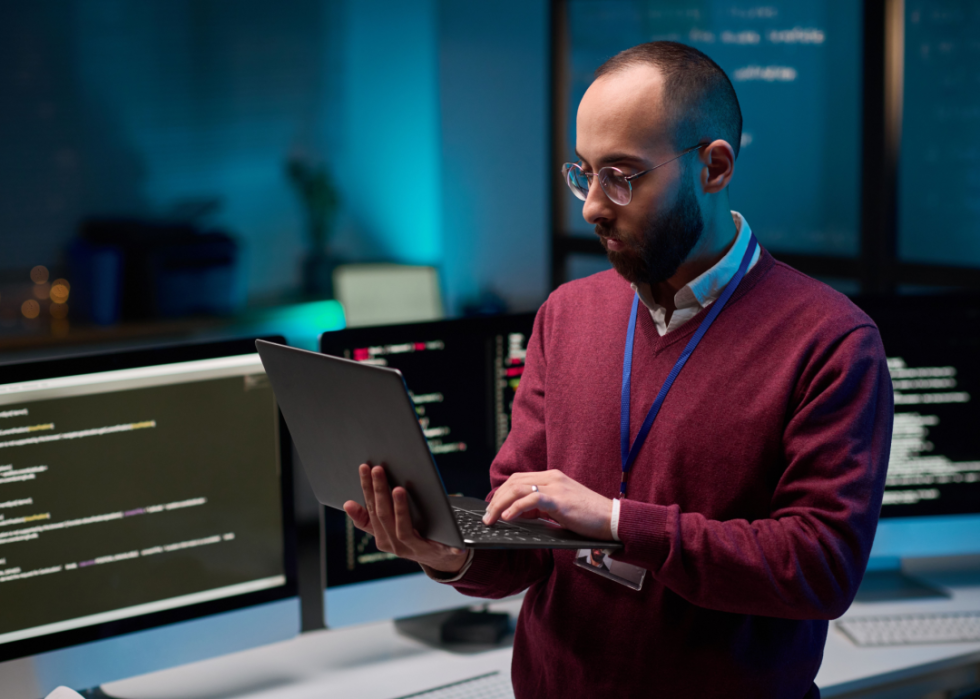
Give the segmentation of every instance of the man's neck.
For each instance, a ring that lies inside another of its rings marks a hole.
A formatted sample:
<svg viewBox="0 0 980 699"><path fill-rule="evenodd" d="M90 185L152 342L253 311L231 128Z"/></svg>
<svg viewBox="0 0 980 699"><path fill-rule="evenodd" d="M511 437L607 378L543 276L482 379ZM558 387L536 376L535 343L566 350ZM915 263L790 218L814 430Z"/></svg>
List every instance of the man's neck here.
<svg viewBox="0 0 980 699"><path fill-rule="evenodd" d="M714 217L711 221L705 221L705 227L701 237L689 255L670 279L650 285L651 295L656 303L665 308L665 323L669 325L672 314L675 309L675 295L682 288L715 265L724 257L734 244L738 233L733 217L726 207L721 216Z"/></svg>

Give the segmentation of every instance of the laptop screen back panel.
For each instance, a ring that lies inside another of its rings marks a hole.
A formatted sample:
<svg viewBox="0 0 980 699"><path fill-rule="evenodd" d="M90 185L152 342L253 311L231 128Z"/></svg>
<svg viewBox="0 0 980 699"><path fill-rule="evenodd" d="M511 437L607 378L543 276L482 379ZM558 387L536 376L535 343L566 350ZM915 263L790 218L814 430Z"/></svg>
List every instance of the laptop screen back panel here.
<svg viewBox="0 0 980 699"><path fill-rule="evenodd" d="M411 494L413 523L422 536L451 546L462 547L463 543L447 500L444 488L400 373L396 370L362 365L351 361L259 341L257 347L315 495L322 504L338 509L348 500L365 503L357 468L362 463L385 466L390 486L403 486Z"/></svg>

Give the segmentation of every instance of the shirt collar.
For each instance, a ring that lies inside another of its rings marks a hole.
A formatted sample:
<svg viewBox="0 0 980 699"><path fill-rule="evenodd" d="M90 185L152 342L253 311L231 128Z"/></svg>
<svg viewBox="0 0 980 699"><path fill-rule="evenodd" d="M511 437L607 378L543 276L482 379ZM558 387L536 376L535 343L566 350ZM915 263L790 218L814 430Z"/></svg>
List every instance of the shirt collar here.
<svg viewBox="0 0 980 699"><path fill-rule="evenodd" d="M675 308L704 307L716 300L737 271L751 238L751 229L744 217L738 211L731 212L737 231L737 235L734 243L726 254L713 266L680 289L675 294ZM639 285L631 283L631 288L635 291L644 305L652 312L664 308L653 300L649 284L644 283ZM752 261L752 267L758 258L757 253Z"/></svg>

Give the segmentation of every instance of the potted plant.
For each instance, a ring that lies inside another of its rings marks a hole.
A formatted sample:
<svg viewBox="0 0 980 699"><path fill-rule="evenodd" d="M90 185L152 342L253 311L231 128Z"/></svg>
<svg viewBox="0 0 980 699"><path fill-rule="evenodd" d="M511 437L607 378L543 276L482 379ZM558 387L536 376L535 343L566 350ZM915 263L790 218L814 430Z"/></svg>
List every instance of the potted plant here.
<svg viewBox="0 0 980 699"><path fill-rule="evenodd" d="M293 157L287 161L286 172L302 203L305 213L309 247L302 264L302 291L306 297L333 298L332 274L335 263L330 254L329 245L339 201L338 195L325 166L313 164L301 157Z"/></svg>

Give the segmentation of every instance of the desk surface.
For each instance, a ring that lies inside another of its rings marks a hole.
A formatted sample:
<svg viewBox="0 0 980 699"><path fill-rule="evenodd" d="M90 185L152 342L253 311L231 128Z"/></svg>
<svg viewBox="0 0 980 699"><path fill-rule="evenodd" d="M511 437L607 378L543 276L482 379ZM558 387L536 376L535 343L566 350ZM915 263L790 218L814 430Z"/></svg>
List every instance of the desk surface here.
<svg viewBox="0 0 980 699"><path fill-rule="evenodd" d="M862 690L869 690L956 668L980 663L980 643L957 643L861 648L856 646L831 622L822 665L816 681L824 697L848 696ZM889 603L853 603L844 618L899 614L940 613L980 610L980 571L965 571L957 573L935 574L916 574L922 579L951 593L952 599L931 599Z"/></svg>
<svg viewBox="0 0 980 699"><path fill-rule="evenodd" d="M391 699L497 670L509 675L511 654L510 646L476 653L455 653L431 647L398 633L390 621L336 630L307 633L291 640L106 685L104 690L112 695L129 699L227 699L246 696L250 699L323 699L331 697L356 697L360 699ZM520 605L520 601L497 604L495 608L516 614Z"/></svg>
<svg viewBox="0 0 980 699"><path fill-rule="evenodd" d="M509 674L510 647L465 654L432 648L396 633L392 623L386 622L338 630L309 633L289 641L106 685L111 694L128 699L172 699L175 695L192 699L228 699L245 695L250 699L305 699L354 696L364 699L389 699L496 670ZM975 676L980 663L980 642L877 648L856 648L832 623L817 683L825 697L874 696L877 692L926 677L959 671L961 676ZM920 576L952 592L953 598L895 603L854 604L845 616L980 610L980 572ZM515 614L520 602L507 602L499 606Z"/></svg>

